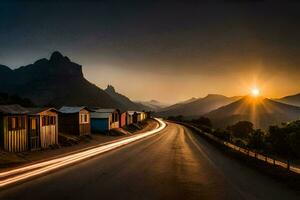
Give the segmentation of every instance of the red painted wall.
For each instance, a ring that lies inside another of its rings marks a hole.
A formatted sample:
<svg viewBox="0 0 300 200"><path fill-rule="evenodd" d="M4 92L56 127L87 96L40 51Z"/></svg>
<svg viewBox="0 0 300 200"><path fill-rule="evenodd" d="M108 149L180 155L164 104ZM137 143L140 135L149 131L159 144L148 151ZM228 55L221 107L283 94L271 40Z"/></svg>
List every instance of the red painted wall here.
<svg viewBox="0 0 300 200"><path fill-rule="evenodd" d="M125 112L121 114L121 127L126 126L124 125L128 125L126 124L127 112Z"/></svg>

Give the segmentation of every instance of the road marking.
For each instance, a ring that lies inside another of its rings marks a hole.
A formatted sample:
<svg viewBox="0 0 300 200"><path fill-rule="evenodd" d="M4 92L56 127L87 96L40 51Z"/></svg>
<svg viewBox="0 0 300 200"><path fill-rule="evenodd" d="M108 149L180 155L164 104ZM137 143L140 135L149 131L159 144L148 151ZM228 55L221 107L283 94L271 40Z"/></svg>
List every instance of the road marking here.
<svg viewBox="0 0 300 200"><path fill-rule="evenodd" d="M0 173L0 187L2 187L30 178L40 175L44 173L49 172L54 170L92 157L109 151L123 146L144 138L151 136L163 130L167 125L160 119L154 118L159 122L160 126L156 129L128 137L124 139L119 140L115 142L104 145L87 150L62 157L27 166L18 168L13 170L7 171Z"/></svg>

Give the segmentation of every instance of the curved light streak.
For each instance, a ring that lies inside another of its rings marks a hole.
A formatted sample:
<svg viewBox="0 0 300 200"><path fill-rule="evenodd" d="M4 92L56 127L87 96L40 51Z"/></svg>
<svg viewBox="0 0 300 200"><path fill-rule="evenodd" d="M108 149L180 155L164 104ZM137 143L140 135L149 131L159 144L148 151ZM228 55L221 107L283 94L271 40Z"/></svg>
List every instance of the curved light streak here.
<svg viewBox="0 0 300 200"><path fill-rule="evenodd" d="M106 152L123 146L144 138L151 136L159 132L164 129L166 125L161 119L155 118L159 123L159 127L156 127L156 129L128 137L124 139L119 139L119 140L103 144L99 146L76 153L58 158L26 166L11 170L0 173L0 187L2 187L24 180L40 175L44 173L49 172L62 167L81 161Z"/></svg>

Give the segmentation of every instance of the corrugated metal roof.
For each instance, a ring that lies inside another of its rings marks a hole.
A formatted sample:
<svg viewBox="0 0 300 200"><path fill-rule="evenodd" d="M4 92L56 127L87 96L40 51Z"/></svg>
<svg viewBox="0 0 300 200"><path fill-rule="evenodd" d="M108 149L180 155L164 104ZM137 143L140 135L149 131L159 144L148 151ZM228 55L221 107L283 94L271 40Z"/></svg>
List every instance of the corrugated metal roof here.
<svg viewBox="0 0 300 200"><path fill-rule="evenodd" d="M111 113L116 111L117 110L112 108L110 109L95 109L94 112L101 113Z"/></svg>
<svg viewBox="0 0 300 200"><path fill-rule="evenodd" d="M60 112L54 108L28 108L29 112L29 114L36 114L47 111Z"/></svg>
<svg viewBox="0 0 300 200"><path fill-rule="evenodd" d="M80 111L84 109L89 110L87 107L83 106L79 107L74 107L64 106L60 108L59 111L59 112L69 114L75 113L79 113Z"/></svg>
<svg viewBox="0 0 300 200"><path fill-rule="evenodd" d="M7 114L27 114L29 111L25 108L19 105L15 104L13 105L0 105L0 113Z"/></svg>
<svg viewBox="0 0 300 200"><path fill-rule="evenodd" d="M106 113L92 112L91 114L91 118L110 118L108 117L112 114L110 113Z"/></svg>

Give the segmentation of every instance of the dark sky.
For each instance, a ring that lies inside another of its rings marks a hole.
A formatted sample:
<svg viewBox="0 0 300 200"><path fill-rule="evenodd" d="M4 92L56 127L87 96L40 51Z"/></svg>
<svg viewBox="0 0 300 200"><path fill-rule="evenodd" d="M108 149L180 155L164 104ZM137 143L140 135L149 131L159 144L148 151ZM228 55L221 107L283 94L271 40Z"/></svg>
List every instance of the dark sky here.
<svg viewBox="0 0 300 200"><path fill-rule="evenodd" d="M251 87L258 86L266 97L277 97L300 92L300 4L295 1L261 1L237 3L237 1L215 1L208 3L199 3L192 1L185 3L150 1L146 3L130 3L123 1L88 1L84 2L58 1L46 3L40 3L36 1L0 1L0 63L13 68L29 64L40 58L49 57L52 51L58 50L71 59L83 65L84 74L87 79L103 88L108 84L112 84L121 92L135 100L143 100L156 99L171 103L193 97L204 96L209 93L218 93L230 96L247 94Z"/></svg>

